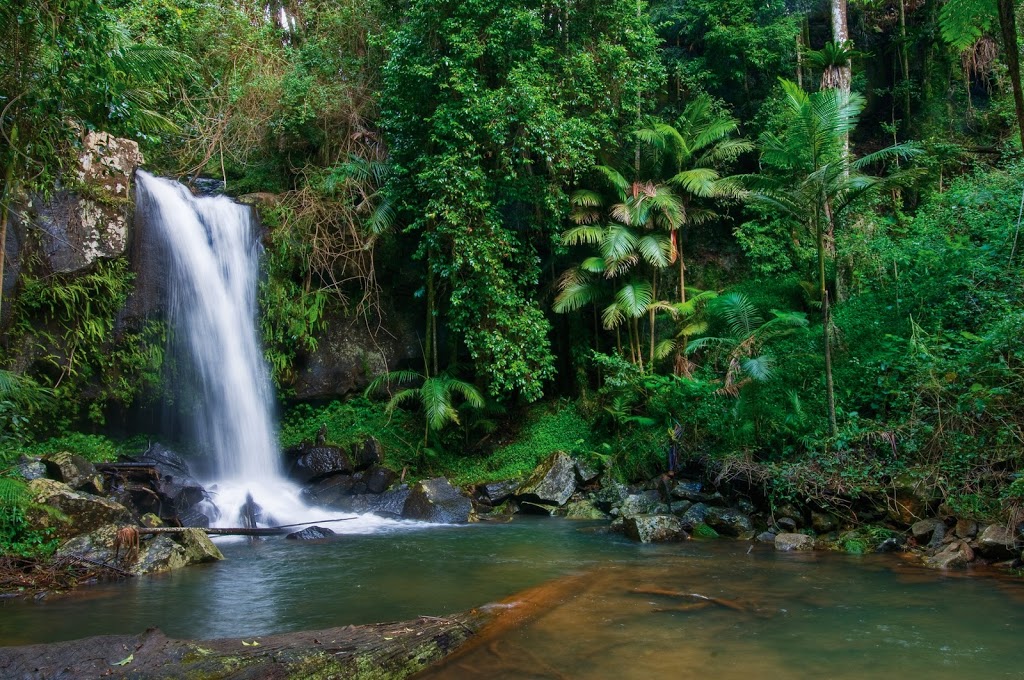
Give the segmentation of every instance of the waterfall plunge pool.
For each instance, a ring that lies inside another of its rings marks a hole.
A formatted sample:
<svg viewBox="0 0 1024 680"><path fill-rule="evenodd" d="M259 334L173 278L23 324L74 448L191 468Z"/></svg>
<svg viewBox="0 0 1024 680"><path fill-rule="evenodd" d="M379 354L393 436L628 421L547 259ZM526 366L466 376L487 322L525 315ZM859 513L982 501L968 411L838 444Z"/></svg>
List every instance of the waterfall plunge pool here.
<svg viewBox="0 0 1024 680"><path fill-rule="evenodd" d="M964 578L905 565L892 556L854 556L820 553L777 553L769 546L722 540L645 546L595 531L603 525L550 518L518 518L513 523L460 526L389 525L369 534L344 534L324 542L306 543L282 539L221 541L227 561L119 583L100 584L45 601L9 600L0 602L0 645L11 645L71 639L100 634L136 633L155 625L173 637L203 639L264 634L448 614L506 598L523 589L571 575L583 575L572 597L550 602L545 613L431 672L436 677L547 678L632 678L667 677L764 678L961 677L1024 678L1018 635L1024 624L1024 583L996 578ZM694 593L739 604L739 609L717 606L694 608L695 599L670 595Z"/></svg>

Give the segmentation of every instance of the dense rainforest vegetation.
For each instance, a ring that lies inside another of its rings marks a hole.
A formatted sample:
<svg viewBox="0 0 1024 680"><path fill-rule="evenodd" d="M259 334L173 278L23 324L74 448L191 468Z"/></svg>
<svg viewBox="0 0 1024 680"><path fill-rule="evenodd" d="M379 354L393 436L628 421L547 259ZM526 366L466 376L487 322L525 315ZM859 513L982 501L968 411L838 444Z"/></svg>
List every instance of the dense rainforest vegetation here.
<svg viewBox="0 0 1024 680"><path fill-rule="evenodd" d="M838 507L862 489L918 479L957 516L1003 518L1024 506L1024 368L1022 103L1016 3L1005 0L579 0L462 0L7 0L0 8L0 239L29 198L75 187L74 160L82 130L101 130L139 141L151 171L183 179L219 178L230 195L262 194L266 272L260 291L265 352L286 411L281 434L286 444L313 437L324 422L335 439L376 433L397 464L467 482L519 475L555 448L601 457L628 480L664 472L668 449L724 478L742 477L763 486L773 503L806 497ZM133 282L124 258L107 261L78 277L42 276L25 266L3 294L0 387L0 472L10 472L22 452L53 445L108 459L124 445L106 438L115 415L167 398L160 320L125 328L115 323ZM298 355L324 341L328 318L354 317L377 329L397 308L414 319L423 359L383 376L349 401L314 405L288 403ZM0 548L31 552L46 540L24 530L24 485L0 477Z"/></svg>

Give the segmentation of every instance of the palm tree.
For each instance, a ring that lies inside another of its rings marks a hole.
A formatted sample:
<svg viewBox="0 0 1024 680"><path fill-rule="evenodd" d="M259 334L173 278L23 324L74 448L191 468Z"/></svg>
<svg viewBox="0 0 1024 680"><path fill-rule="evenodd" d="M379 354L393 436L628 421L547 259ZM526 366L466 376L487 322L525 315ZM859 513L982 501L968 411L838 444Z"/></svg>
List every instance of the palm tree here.
<svg viewBox="0 0 1024 680"><path fill-rule="evenodd" d="M808 226L816 242L819 298L822 312L826 388L830 435L835 436L837 429L830 343L831 315L826 273L826 243L830 241L840 214L854 201L871 192L905 183L911 173L905 172L882 179L863 172L867 167L886 160L910 157L919 153L917 146L905 144L891 146L853 161L846 152L846 138L855 127L864 105L864 99L856 94L846 94L840 89L829 89L809 94L794 83L782 79L786 110L786 128L783 135L764 133L759 140L763 162L775 169L775 173L736 178L737 182L750 188L749 199L769 204Z"/></svg>
<svg viewBox="0 0 1024 680"><path fill-rule="evenodd" d="M637 195L611 207L610 214L618 221L605 225L592 224L599 216L599 197L593 192L577 191L571 199L574 205L573 218L580 225L563 232L562 243L568 246L589 245L597 248L597 252L563 274L558 283L559 292L552 307L559 313L575 311L589 304L595 304L595 315L599 305L605 305L601 311L603 328L617 331L618 345L621 352L620 328L625 322L630 351L630 360L639 366L644 364L639 325L639 319L646 315L650 323L650 361L654 355L654 314L665 305L656 301L657 271L668 265L671 247L667 236L657 231L639 231L633 227L660 218L650 212L663 212L656 208L661 199L658 188L648 189L642 186L637 189ZM635 270L641 263L653 270L649 279L639 276ZM628 276L622 284L612 282Z"/></svg>
<svg viewBox="0 0 1024 680"><path fill-rule="evenodd" d="M407 387L392 394L386 406L387 411L391 412L401 403L407 401L418 401L423 411L425 423L423 445L424 450L428 445L430 432L438 432L450 424L460 425L459 415L455 403L455 397L460 396L471 408L483 408L484 399L480 392L472 385L456 378L447 371L432 376L428 376L411 370L400 370L386 373L374 379L366 389L364 395L368 396L384 386L390 390L392 384L399 385L420 383L415 387Z"/></svg>
<svg viewBox="0 0 1024 680"><path fill-rule="evenodd" d="M688 353L704 350L718 350L725 358L727 367L721 392L736 397L743 387L752 382L765 382L773 376L773 358L766 346L774 339L787 335L807 326L806 315L800 312L786 312L772 310L772 318L765 320L751 301L741 293L735 292L718 297L709 305L711 314L724 322L729 334L722 336L705 336L693 339L686 349Z"/></svg>
<svg viewBox="0 0 1024 680"><path fill-rule="evenodd" d="M671 230L672 253L670 262L678 262L680 302L686 303L685 266L680 231L683 227L702 224L717 215L704 203L710 199L731 198L737 194L730 183L721 181L720 169L754 147L746 140L732 138L739 128L737 120L716 110L710 97L702 94L688 103L674 125L655 121L637 130L636 135L649 149L654 165L659 166L659 175L670 177L666 182L674 191L679 201L680 213L678 219L665 225Z"/></svg>

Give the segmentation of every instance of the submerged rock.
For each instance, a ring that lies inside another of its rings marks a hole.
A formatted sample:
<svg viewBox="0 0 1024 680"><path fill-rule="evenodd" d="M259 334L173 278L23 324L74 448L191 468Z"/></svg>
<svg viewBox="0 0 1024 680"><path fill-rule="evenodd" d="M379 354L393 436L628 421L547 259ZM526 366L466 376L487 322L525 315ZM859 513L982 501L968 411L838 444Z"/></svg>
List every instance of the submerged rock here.
<svg viewBox="0 0 1024 680"><path fill-rule="evenodd" d="M55 537L64 539L93 531L102 526L115 523L122 524L130 523L132 518L131 512L124 506L108 499L85 492L75 491L65 484L49 479L42 478L31 481L28 486L30 495L35 503L50 507L64 518L60 518L39 508L27 508L26 517L32 526L38 528L52 528Z"/></svg>
<svg viewBox="0 0 1024 680"><path fill-rule="evenodd" d="M685 540L689 538L680 519L672 515L638 515L630 517L623 518L623 529L626 535L634 540L644 543L678 541Z"/></svg>
<svg viewBox="0 0 1024 680"><path fill-rule="evenodd" d="M791 533L782 533L775 537L774 542L776 550L785 552L788 551L809 551L814 549L814 541L812 537L803 534Z"/></svg>
<svg viewBox="0 0 1024 680"><path fill-rule="evenodd" d="M523 485L517 491L518 498L523 501L552 505L563 505L572 495L576 489L576 467L574 461L565 452L555 452L539 465Z"/></svg>
<svg viewBox="0 0 1024 680"><path fill-rule="evenodd" d="M437 523L465 523L469 521L472 511L472 501L449 483L446 478L441 477L417 482L403 505L402 518Z"/></svg>
<svg viewBox="0 0 1024 680"><path fill-rule="evenodd" d="M336 535L335 532L328 528L317 526L311 526L300 531L288 534L285 538L295 540L321 540Z"/></svg>

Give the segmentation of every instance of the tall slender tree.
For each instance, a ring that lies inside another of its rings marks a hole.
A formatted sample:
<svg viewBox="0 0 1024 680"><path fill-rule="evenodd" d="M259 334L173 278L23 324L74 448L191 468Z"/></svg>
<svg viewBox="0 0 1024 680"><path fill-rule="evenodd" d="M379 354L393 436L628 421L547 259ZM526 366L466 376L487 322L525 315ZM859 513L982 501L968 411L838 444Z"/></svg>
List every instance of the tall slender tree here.
<svg viewBox="0 0 1024 680"><path fill-rule="evenodd" d="M808 227L816 245L818 295L821 311L824 366L829 429L831 437L837 433L837 421L831 347L831 303L827 275L826 235L834 230L840 216L853 202L867 194L906 180L908 173L883 178L866 174L865 169L882 161L916 155L917 149L912 145L894 145L855 160L848 155L845 141L856 125L865 100L857 94L845 94L840 88L823 90L809 94L791 81L782 80L785 97L785 128L779 134L765 133L759 140L763 163L775 171L764 175L748 176L743 180L752 190L748 198L772 205Z"/></svg>

